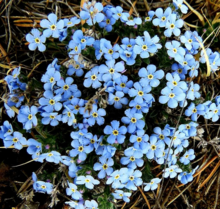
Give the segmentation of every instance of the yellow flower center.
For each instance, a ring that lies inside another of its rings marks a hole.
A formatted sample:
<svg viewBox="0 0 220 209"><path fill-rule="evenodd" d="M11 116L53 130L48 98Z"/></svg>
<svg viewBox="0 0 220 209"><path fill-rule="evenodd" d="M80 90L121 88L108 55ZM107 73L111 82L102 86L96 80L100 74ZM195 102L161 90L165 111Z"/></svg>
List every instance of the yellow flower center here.
<svg viewBox="0 0 220 209"><path fill-rule="evenodd" d="M141 142L142 140L141 136L140 138L139 136L137 139L137 142Z"/></svg>
<svg viewBox="0 0 220 209"><path fill-rule="evenodd" d="M76 190L72 188L72 190L71 188L72 192L75 192Z"/></svg>
<svg viewBox="0 0 220 209"><path fill-rule="evenodd" d="M186 129L190 129L190 125L186 125Z"/></svg>
<svg viewBox="0 0 220 209"><path fill-rule="evenodd" d="M147 50L148 46L147 48L147 45L143 45L142 48L143 50Z"/></svg>
<svg viewBox="0 0 220 209"><path fill-rule="evenodd" d="M79 69L80 66L77 64L76 66L75 64L75 69Z"/></svg>
<svg viewBox="0 0 220 209"><path fill-rule="evenodd" d="M95 112L91 115L96 118L97 116L98 118L98 114Z"/></svg>
<svg viewBox="0 0 220 209"><path fill-rule="evenodd" d="M69 118L71 116L71 112L68 112L67 115Z"/></svg>
<svg viewBox="0 0 220 209"><path fill-rule="evenodd" d="M55 26L54 24L50 26L51 30L55 30L56 28L56 24Z"/></svg>
<svg viewBox="0 0 220 209"><path fill-rule="evenodd" d="M53 119L56 117L54 115L50 115L50 118Z"/></svg>
<svg viewBox="0 0 220 209"><path fill-rule="evenodd" d="M79 110L80 106L79 108L79 105L76 105L74 108L77 110Z"/></svg>
<svg viewBox="0 0 220 209"><path fill-rule="evenodd" d="M96 80L97 78L97 76L96 75L92 75L91 78L92 80Z"/></svg>
<svg viewBox="0 0 220 209"><path fill-rule="evenodd" d="M156 150L156 146L154 145L152 145L151 148L152 150Z"/></svg>
<svg viewBox="0 0 220 209"><path fill-rule="evenodd" d="M132 157L130 157L130 159L132 162L136 160L135 159L132 155Z"/></svg>
<svg viewBox="0 0 220 209"><path fill-rule="evenodd" d="M35 43L40 43L40 39L39 38L35 38Z"/></svg>
<svg viewBox="0 0 220 209"><path fill-rule="evenodd" d="M127 47L130 48L133 46L130 44L128 44Z"/></svg>
<svg viewBox="0 0 220 209"><path fill-rule="evenodd" d="M174 95L176 94L173 93L169 94L170 99L171 98L174 98L176 96Z"/></svg>
<svg viewBox="0 0 220 209"><path fill-rule="evenodd" d="M73 49L77 52L78 51L78 47L77 46Z"/></svg>
<svg viewBox="0 0 220 209"><path fill-rule="evenodd" d="M53 156L53 153L49 153L48 156L51 157Z"/></svg>
<svg viewBox="0 0 220 209"><path fill-rule="evenodd" d="M185 158L188 158L189 157L188 153L186 156L185 154Z"/></svg>
<svg viewBox="0 0 220 209"><path fill-rule="evenodd" d="M218 114L218 109L214 110L215 115L217 112Z"/></svg>
<svg viewBox="0 0 220 209"><path fill-rule="evenodd" d="M121 176L117 175L116 174L115 179L117 179Z"/></svg>
<svg viewBox="0 0 220 209"><path fill-rule="evenodd" d="M173 81L173 85L176 86L177 86L177 82L175 81Z"/></svg>
<svg viewBox="0 0 220 209"><path fill-rule="evenodd" d="M90 141L91 144L94 144L95 142L94 138L93 140L92 138Z"/></svg>
<svg viewBox="0 0 220 209"><path fill-rule="evenodd" d="M112 68L110 68L109 71L110 74L113 74L115 70Z"/></svg>
<svg viewBox="0 0 220 209"><path fill-rule="evenodd" d="M91 181L89 179L85 179L85 182L89 183Z"/></svg>
<svg viewBox="0 0 220 209"><path fill-rule="evenodd" d="M192 43L192 39L189 39L188 42L191 43Z"/></svg>
<svg viewBox="0 0 220 209"><path fill-rule="evenodd" d="M108 51L109 54L113 54L113 50L111 49L109 50Z"/></svg>
<svg viewBox="0 0 220 209"><path fill-rule="evenodd" d="M117 136L119 132L116 130L115 130L111 133L113 133L113 135Z"/></svg>
<svg viewBox="0 0 220 209"><path fill-rule="evenodd" d="M164 135L161 134L160 133L159 138L163 140L164 139Z"/></svg>
<svg viewBox="0 0 220 209"><path fill-rule="evenodd" d="M153 79L154 76L151 74L149 74L148 77L148 79Z"/></svg>
<svg viewBox="0 0 220 209"><path fill-rule="evenodd" d="M79 146L81 147L78 147L78 151L81 152L84 150L83 146Z"/></svg>
<svg viewBox="0 0 220 209"><path fill-rule="evenodd" d="M108 24L110 24L110 19L107 19L106 22Z"/></svg>
<svg viewBox="0 0 220 209"><path fill-rule="evenodd" d="M167 20L166 19L166 17L164 16L160 19L163 21Z"/></svg>
<svg viewBox="0 0 220 209"><path fill-rule="evenodd" d="M172 29L176 26L173 24L171 24L170 27Z"/></svg>
<svg viewBox="0 0 220 209"><path fill-rule="evenodd" d="M150 20L150 17L146 17L145 20L148 20L146 21Z"/></svg>
<svg viewBox="0 0 220 209"><path fill-rule="evenodd" d="M13 138L12 142L13 141L14 142L18 142L19 140L17 138Z"/></svg>
<svg viewBox="0 0 220 209"><path fill-rule="evenodd" d="M68 85L64 85L63 88L64 90L68 90L69 88L69 86Z"/></svg>
<svg viewBox="0 0 220 209"><path fill-rule="evenodd" d="M136 109L140 110L141 108L141 106L140 105L136 105Z"/></svg>
<svg viewBox="0 0 220 209"><path fill-rule="evenodd" d="M134 180L134 176L130 176L129 178L132 182Z"/></svg>
<svg viewBox="0 0 220 209"><path fill-rule="evenodd" d="M53 83L54 82L54 78L52 76L49 81L51 82L49 83Z"/></svg>
<svg viewBox="0 0 220 209"><path fill-rule="evenodd" d="M32 114L29 114L28 117L29 120L32 120L33 117Z"/></svg>
<svg viewBox="0 0 220 209"><path fill-rule="evenodd" d="M187 61L184 61L183 64L186 65L188 64Z"/></svg>
<svg viewBox="0 0 220 209"><path fill-rule="evenodd" d="M120 86L120 87L124 88L126 86L125 83L121 83Z"/></svg>
<svg viewBox="0 0 220 209"><path fill-rule="evenodd" d="M126 54L126 57L130 57L132 55L130 54Z"/></svg>
<svg viewBox="0 0 220 209"><path fill-rule="evenodd" d="M197 109L195 107L192 112L195 113L197 112Z"/></svg>
<svg viewBox="0 0 220 209"><path fill-rule="evenodd" d="M85 39L81 39L81 43L84 43L85 41Z"/></svg>
<svg viewBox="0 0 220 209"><path fill-rule="evenodd" d="M143 96L144 95L143 91L139 91L138 94L139 96Z"/></svg>
<svg viewBox="0 0 220 209"><path fill-rule="evenodd" d="M46 189L46 186L45 185L41 185L42 190L43 189Z"/></svg>
<svg viewBox="0 0 220 209"><path fill-rule="evenodd" d="M54 105L55 104L55 100L51 99L50 98L49 103L50 105Z"/></svg>
<svg viewBox="0 0 220 209"><path fill-rule="evenodd" d="M171 169L170 168L170 172L173 172L175 170Z"/></svg>
<svg viewBox="0 0 220 209"><path fill-rule="evenodd" d="M173 48L173 52L176 53L177 53L177 49L175 48Z"/></svg>
<svg viewBox="0 0 220 209"><path fill-rule="evenodd" d="M182 73L182 69L178 69L178 71L177 69L178 73Z"/></svg>
<svg viewBox="0 0 220 209"><path fill-rule="evenodd" d="M138 122L137 121L136 118L131 118L131 122L134 123Z"/></svg>
<svg viewBox="0 0 220 209"><path fill-rule="evenodd" d="M108 167L108 166L109 165L105 164L102 166L105 171Z"/></svg>
<svg viewBox="0 0 220 209"><path fill-rule="evenodd" d="M115 97L114 100L115 101L119 101L121 99L119 97Z"/></svg>

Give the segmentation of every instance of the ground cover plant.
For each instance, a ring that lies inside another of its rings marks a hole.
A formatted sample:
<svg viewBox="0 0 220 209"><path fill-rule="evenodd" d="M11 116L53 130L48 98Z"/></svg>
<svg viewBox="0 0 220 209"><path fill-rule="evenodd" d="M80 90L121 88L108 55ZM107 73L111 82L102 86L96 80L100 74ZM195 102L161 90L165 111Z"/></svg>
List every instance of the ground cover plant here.
<svg viewBox="0 0 220 209"><path fill-rule="evenodd" d="M192 163L196 156L196 148L193 144L200 131L199 126L201 118L214 123L218 121L220 113L220 99L219 95L202 97L202 91L197 79L200 73L204 73L208 76L217 74L220 64L219 52L214 51L210 48L204 48L203 39L197 31L191 31L181 18L183 14L187 14L189 8L180 0L174 0L167 8L148 11L148 15L144 18L139 16L132 3L130 11L126 11L121 7L94 1L84 1L80 12L69 18L61 19L54 13L49 13L47 17L40 21L40 28L33 28L25 37L30 51L39 51L43 53L51 48L57 50L57 54L61 54L65 57L61 60L54 58L37 79L29 79L30 75L23 74L21 66L11 69L3 80L8 92L2 99L4 103L4 110L10 119L4 121L1 127L0 136L5 148L24 149L31 155L33 161L51 165L50 169L33 170L31 183L34 187L27 190L23 198L32 199L34 192L52 196L49 207L54 207L59 201L58 195L65 191L67 200L65 204L72 208L124 208L138 189L143 196L147 207L151 208L150 204L144 193L151 191L154 196L160 197L162 193L160 189L168 179L174 179L181 184L185 185L193 181L193 177L199 175L199 166L196 162ZM163 208L165 204L158 201L154 203L154 208ZM157 174L152 170L153 166L157 168Z"/></svg>

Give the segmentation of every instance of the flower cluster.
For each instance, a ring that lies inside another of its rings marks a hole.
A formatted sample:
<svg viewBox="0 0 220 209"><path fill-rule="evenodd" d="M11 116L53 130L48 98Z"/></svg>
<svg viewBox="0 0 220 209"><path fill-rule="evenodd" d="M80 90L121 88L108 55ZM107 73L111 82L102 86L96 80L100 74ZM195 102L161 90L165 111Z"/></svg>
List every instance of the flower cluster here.
<svg viewBox="0 0 220 209"><path fill-rule="evenodd" d="M104 183L112 188L108 195L108 202L113 199L129 202L132 192L143 184L145 191L156 190L162 178L156 178L146 181L141 177L145 161L153 161L162 166L162 177L167 178L177 178L181 183L185 184L191 181L198 167L193 169L190 163L196 156L194 150L190 148L191 138L197 135L198 119L200 115L215 122L219 119L220 111L220 96L215 97L215 101L209 100L199 104L200 92L200 86L193 79L199 75L198 69L206 62L204 52L201 48L202 39L197 32L187 31L181 34L183 23L180 11L187 14L187 9L182 0L173 0L176 11L169 7L165 10L159 8L155 11L150 11L145 19L131 16L119 6L115 7L108 5L103 7L101 3L85 1L79 17L57 20L57 16L52 13L40 22L40 26L45 30L32 29L31 33L26 36L30 50L46 51L47 38L51 37L67 41L67 54L69 61L59 65L57 58L49 65L41 78L43 91L38 96L32 106L25 102L24 93L26 89L26 84L19 81L20 67L13 70L11 75L4 77L9 89L9 97L4 99L6 111L9 117L15 117L15 110L19 109L16 117L26 131L25 136L29 134L33 128L44 126L52 130L55 125L58 130L64 130L71 136L64 140L69 143L70 149L66 152L59 152L52 147L47 152L43 148L46 144L32 138L26 139L21 133L14 131L12 125L6 120L0 128L0 136L6 148L13 147L19 150L26 146L28 154L32 155L32 159L41 163L45 161L56 164L62 164L67 167L68 179L66 193L73 200L66 202L70 207L78 209L85 208L98 208L98 203L94 200L84 199L84 192L94 189L98 185L102 188ZM165 104L172 109L180 107L185 109L185 115L192 120L179 125L166 123L159 125L153 124L148 128L149 121L153 113L152 108L164 108ZM33 173L33 187L36 192L51 194L53 190L53 184L37 180L37 175ZM112 31L121 29L121 25L131 31L135 36L123 35L117 43L106 39L104 35ZM220 66L220 54L207 49L211 70L216 71ZM167 38L167 42L162 41L158 35L149 30L153 27L157 28ZM84 21L87 28L97 28L97 34L93 33L88 29L79 29L78 24ZM169 61L169 68L159 62L163 56ZM87 56L95 62L91 63L85 57ZM200 55L198 61L194 55ZM137 31L144 28L144 32Z"/></svg>

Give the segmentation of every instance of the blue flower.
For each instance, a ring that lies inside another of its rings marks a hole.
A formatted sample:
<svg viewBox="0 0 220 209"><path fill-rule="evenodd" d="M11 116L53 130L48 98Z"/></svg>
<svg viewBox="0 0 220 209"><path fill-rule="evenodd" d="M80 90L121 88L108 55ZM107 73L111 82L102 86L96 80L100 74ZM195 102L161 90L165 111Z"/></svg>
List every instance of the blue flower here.
<svg viewBox="0 0 220 209"><path fill-rule="evenodd" d="M183 172L181 171L183 170L176 165L173 165L169 167L164 170L163 176L166 178L171 177L169 178L173 178L177 176L177 173Z"/></svg>
<svg viewBox="0 0 220 209"><path fill-rule="evenodd" d="M79 60L78 59L78 56L81 52L82 49L80 48L85 45L80 45L83 44L86 42L86 41L87 40L82 38L82 40L81 38L82 42L80 41L76 42L78 40L74 39L76 40L71 40L69 43L68 48L71 49L72 49L68 54L70 58L71 58L75 61Z"/></svg>
<svg viewBox="0 0 220 209"><path fill-rule="evenodd" d="M89 209L98 209L98 204L95 200L91 200L91 201L86 200L85 203L86 208Z"/></svg>
<svg viewBox="0 0 220 209"><path fill-rule="evenodd" d="M120 48L118 44L114 44L116 45L112 46L111 42L105 39L101 39L100 44L100 48L103 52L105 59L108 60L117 59L119 56L119 50Z"/></svg>
<svg viewBox="0 0 220 209"><path fill-rule="evenodd" d="M145 149L147 145L149 140L149 136L147 134L146 135L144 130L143 130L138 130L136 133L136 135L134 134L131 135L129 140L130 140L131 143L134 143L134 148L137 149L141 149L141 150Z"/></svg>
<svg viewBox="0 0 220 209"><path fill-rule="evenodd" d="M173 3L177 10L179 8L183 14L187 14L188 10L188 8L184 3L183 5L183 0L173 0Z"/></svg>
<svg viewBox="0 0 220 209"><path fill-rule="evenodd" d="M108 103L111 105L115 104L114 105L114 106L116 109L120 109L122 108L122 104L126 105L127 103L128 105L128 99L124 97L124 93L119 91L118 90L115 94L115 95L111 93L109 94Z"/></svg>
<svg viewBox="0 0 220 209"><path fill-rule="evenodd" d="M95 124L96 121L98 125L100 125L104 124L105 119L102 117L106 115L106 111L104 109L100 108L98 109L97 105L93 105L93 108L90 114L87 111L84 115L85 118L88 118L88 123L91 127L92 126Z"/></svg>
<svg viewBox="0 0 220 209"><path fill-rule="evenodd" d="M176 131L172 138L172 144L171 144L175 149L176 147L176 152L179 151L177 152L182 152L183 150L183 146L184 148L188 147L189 143L187 139L189 138L184 134L186 133L183 133L178 130L179 131Z"/></svg>
<svg viewBox="0 0 220 209"><path fill-rule="evenodd" d="M127 131L128 129L128 133L133 133L138 129L143 129L145 125L145 122L142 120L140 120L144 117L143 116L142 114L136 113L137 112L130 109L127 109L125 112L126 117L122 117L121 121L126 124L128 124Z"/></svg>
<svg viewBox="0 0 220 209"><path fill-rule="evenodd" d="M106 82L111 81L109 80L114 80L121 76L121 73L124 69L124 62L119 62L115 64L115 60L108 60L110 61L106 61L106 65L100 65L99 67L99 71L102 75L102 79Z"/></svg>
<svg viewBox="0 0 220 209"><path fill-rule="evenodd" d="M167 37L171 37L172 34L176 35L174 36L179 36L181 32L180 29L182 27L184 23L182 19L175 20L177 19L177 18L176 14L171 14L168 19L167 23L166 24L166 30L164 31L164 35Z"/></svg>
<svg viewBox="0 0 220 209"><path fill-rule="evenodd" d="M218 52L214 52L212 55L212 56L209 57L210 66L212 71L214 71L214 72L218 70L220 66L220 54Z"/></svg>
<svg viewBox="0 0 220 209"><path fill-rule="evenodd" d="M183 101L185 99L185 95L182 90L178 87L175 87L173 90L168 87L164 87L166 88L162 89L161 94L162 94L164 95L159 97L159 102L162 104L164 104L168 102L168 107L172 108L176 108L178 106L178 102L181 101Z"/></svg>
<svg viewBox="0 0 220 209"><path fill-rule="evenodd" d="M81 46L81 50L85 49L87 45L88 46L91 46L94 42L94 38L89 36L84 36L82 30L76 30L74 33L72 38L75 43Z"/></svg>
<svg viewBox="0 0 220 209"><path fill-rule="evenodd" d="M126 168L122 168L119 170L115 170L110 176L107 180L106 184L112 184L111 187L115 189L118 188L122 188L125 186L121 183L122 177L123 175L128 172L128 169Z"/></svg>
<svg viewBox="0 0 220 209"><path fill-rule="evenodd" d="M26 35L26 39L29 43L28 48L33 51L37 48L38 48L38 50L42 52L46 50L46 46L44 44L46 40L46 38L43 34L42 36L41 33L38 29L32 29L31 31L31 35L30 33Z"/></svg>
<svg viewBox="0 0 220 209"><path fill-rule="evenodd" d="M43 118L42 119L42 123L45 125L51 124L49 125L53 126L57 126L58 125L60 120L61 120L61 115L57 115L59 114L55 112L51 112L49 113L45 112L41 114Z"/></svg>
<svg viewBox="0 0 220 209"><path fill-rule="evenodd" d="M147 158L149 159L153 159L155 157L159 157L163 156L163 153L165 145L164 145L163 141L160 140L158 141L157 137L152 135L151 137L150 135L150 139L149 148L146 154Z"/></svg>
<svg viewBox="0 0 220 209"><path fill-rule="evenodd" d="M147 22L151 21L153 17L155 14L155 12L151 10L149 11L148 12L148 16L145 17L145 22Z"/></svg>
<svg viewBox="0 0 220 209"><path fill-rule="evenodd" d="M92 139L93 135L90 133L89 133L87 129L80 129L80 130L75 132L71 132L71 138L77 140L75 141L79 141L81 144L85 145L88 145L90 140Z"/></svg>
<svg viewBox="0 0 220 209"><path fill-rule="evenodd" d="M104 133L110 135L109 137L108 135L107 141L108 143L113 144L114 144L116 140L120 144L124 143L125 137L126 131L127 133L127 128L124 126L119 127L120 124L119 121L114 120L111 122L111 126L109 125L107 125L104 129Z"/></svg>
<svg viewBox="0 0 220 209"><path fill-rule="evenodd" d="M86 102L87 101L82 99L76 98L72 98L71 101L71 105L72 109L71 109L73 113L74 114L75 114L79 113L83 115L84 113L84 107Z"/></svg>
<svg viewBox="0 0 220 209"><path fill-rule="evenodd" d="M189 173L185 172L180 173L178 176L178 180L182 182L180 183L187 184L189 181L190 183L193 179L193 176L195 172L198 168L198 166Z"/></svg>
<svg viewBox="0 0 220 209"><path fill-rule="evenodd" d="M161 179L157 178L152 179L149 183L145 183L143 184L147 186L144 187L144 191L154 190L157 189L158 185L161 181Z"/></svg>
<svg viewBox="0 0 220 209"><path fill-rule="evenodd" d="M50 37L52 34L52 37L57 38L59 37L59 34L62 29L63 29L64 25L64 21L63 20L59 20L57 23L57 16L53 13L49 14L48 17L49 21L45 19L41 20L40 25L43 28L47 28L47 29L43 31L43 35L46 37Z"/></svg>
<svg viewBox="0 0 220 209"><path fill-rule="evenodd" d="M124 75L122 75L116 79L115 80L115 90L118 91L122 91L124 93L128 93L129 89L133 86L133 81L131 80L128 81L128 77Z"/></svg>
<svg viewBox="0 0 220 209"><path fill-rule="evenodd" d="M96 67L93 67L90 71L85 74L85 79L83 85L88 88L92 85L92 88L98 89L97 88L101 87L101 85L102 85L100 81L102 80L102 76L103 75L99 74L99 66L94 66Z"/></svg>
<svg viewBox="0 0 220 209"><path fill-rule="evenodd" d="M69 19L65 18L64 21L63 19L65 27L70 28L68 27L72 27L80 23L80 19L77 18L77 17L73 17Z"/></svg>
<svg viewBox="0 0 220 209"><path fill-rule="evenodd" d="M180 40L183 44L184 42L185 47L189 50L193 49L197 50L200 46L200 42L199 44L198 39L201 43L202 42L202 38L198 35L197 31L192 32L190 31L186 31L184 35L180 36Z"/></svg>
<svg viewBox="0 0 220 209"><path fill-rule="evenodd" d="M114 193L111 194L113 195L115 199L123 199L123 201L128 202L130 202L129 196L130 198L131 194L132 193L121 191L123 190L115 190Z"/></svg>
<svg viewBox="0 0 220 209"><path fill-rule="evenodd" d="M153 130L155 134L152 135L155 136L160 140L164 141L163 143L165 142L169 147L170 145L170 143L171 141L169 137L170 135L170 131L167 129L165 127L163 131L160 127L155 127Z"/></svg>
<svg viewBox="0 0 220 209"><path fill-rule="evenodd" d="M183 68L183 66L179 64L175 63L173 65L172 63L171 69L180 76L181 80L184 80L185 78L186 73L187 75L187 70Z"/></svg>
<svg viewBox="0 0 220 209"><path fill-rule="evenodd" d="M74 114L67 105L66 107L65 105L65 108L62 113L62 122L65 123L66 123L70 126L74 124L76 124L77 121Z"/></svg>
<svg viewBox="0 0 220 209"><path fill-rule="evenodd" d="M140 104L134 100L131 100L129 104L130 107L134 107L131 109L137 112L135 113L141 113L139 114L146 113L149 111L150 104L147 102L146 101ZM153 96L152 99L154 99Z"/></svg>
<svg viewBox="0 0 220 209"><path fill-rule="evenodd" d="M148 102L152 97L152 95L150 94L146 94L150 92L151 88L149 85L142 87L139 82L135 82L133 86L135 87L133 88L131 88L128 92L129 96L131 97L135 97L134 100L136 102L140 104L144 102L144 101Z"/></svg>
<svg viewBox="0 0 220 209"><path fill-rule="evenodd" d="M183 47L179 46L181 45L180 42L174 40L171 42L166 42L165 47L167 48L167 52L170 57L174 58L177 62L181 62L182 61L182 57L185 55L185 51Z"/></svg>
<svg viewBox="0 0 220 209"><path fill-rule="evenodd" d="M37 177L35 173L33 171L32 176L32 178L34 182L33 185L34 190L37 192L51 194L53 190L53 184L46 182L41 181L37 181Z"/></svg>
<svg viewBox="0 0 220 209"><path fill-rule="evenodd" d="M166 78L168 82L167 81L167 86L171 89L175 89L173 88L178 87L184 91L185 90L187 90L187 85L185 81L180 81L180 78L178 74L176 73L171 73L173 74L167 73L166 76Z"/></svg>
<svg viewBox="0 0 220 209"><path fill-rule="evenodd" d="M99 26L102 28L106 28L104 29L108 32L112 31L112 25L114 25L116 21L115 18L112 17L112 12L110 9L105 12L105 16L102 22L99 22Z"/></svg>
<svg viewBox="0 0 220 209"><path fill-rule="evenodd" d="M8 135L4 138L3 142L5 147L7 148L13 145L15 146L13 147L17 149L20 150L24 147L22 146L27 144L26 138L24 138L22 134L19 132L13 132L13 135Z"/></svg>
<svg viewBox="0 0 220 209"><path fill-rule="evenodd" d="M219 118L220 112L220 105L216 105L215 103L212 103L209 108L209 112L211 112L210 116L208 117L212 119L212 122L216 122Z"/></svg>
<svg viewBox="0 0 220 209"><path fill-rule="evenodd" d="M159 39L158 36L154 36L152 39L147 31L144 32L144 36L143 38L139 36L136 39L136 44L138 44L134 46L134 51L136 54L140 54L140 57L143 58L147 58L151 55L148 54L151 53L153 54L157 52L158 48L161 48L161 45L156 43L160 40Z"/></svg>
<svg viewBox="0 0 220 209"><path fill-rule="evenodd" d="M193 149L189 149L189 150L185 152L185 154L181 157L180 158L180 162L184 164L184 165L188 165L189 164L191 160L195 159L194 150Z"/></svg>
<svg viewBox="0 0 220 209"><path fill-rule="evenodd" d="M39 100L39 104L43 106L43 109L47 112L53 112L54 110L58 111L62 108L62 104L59 101L61 100L61 96L60 94L55 96L54 96L52 91L45 91L44 94L45 98L40 98Z"/></svg>
<svg viewBox="0 0 220 209"><path fill-rule="evenodd" d="M95 3L87 2L89 3L84 3L82 11L80 11L80 17L81 19L86 20L87 24L90 25L95 25L96 22L99 23L103 20L105 16L103 15L105 14L100 13L103 9L103 7L101 3L98 3L100 2L93 4Z"/></svg>
<svg viewBox="0 0 220 209"><path fill-rule="evenodd" d="M87 176L78 176L76 179L76 184L79 185L85 185L85 187L89 189L93 189L95 184L96 185L97 185L101 182L95 179L91 176L89 175L85 175Z"/></svg>
<svg viewBox="0 0 220 209"><path fill-rule="evenodd" d="M71 207L75 209L85 209L85 207L82 202L71 201L68 201L64 203L67 204Z"/></svg>
<svg viewBox="0 0 220 209"><path fill-rule="evenodd" d="M12 134L13 132L13 128L11 124L7 121L4 121L3 126L0 126L0 130L1 128L0 133L0 138L3 139L8 136Z"/></svg>
<svg viewBox="0 0 220 209"><path fill-rule="evenodd" d="M71 145L73 148L69 153L71 157L76 157L78 154L78 159L82 161L85 161L87 157L87 154L91 152L92 152L93 149L91 147L87 146L85 146L82 144L77 140L73 140L71 144Z"/></svg>
<svg viewBox="0 0 220 209"><path fill-rule="evenodd" d="M142 19L139 17L133 17L128 15L128 13L123 13L121 18L122 22L124 22L126 25L130 26L141 25L142 23Z"/></svg>
<svg viewBox="0 0 220 209"><path fill-rule="evenodd" d="M131 154L133 153L126 153L125 156L127 157L123 157L120 159L120 163L123 165L127 165L128 168L135 169L138 167L136 166L141 167L142 167L144 163L143 159L140 158L142 157L136 158Z"/></svg>
<svg viewBox="0 0 220 209"><path fill-rule="evenodd" d="M192 64L189 74L190 77L197 77L198 75L199 63L200 62L196 61Z"/></svg>
<svg viewBox="0 0 220 209"><path fill-rule="evenodd" d="M107 158L103 156L102 156L98 158L100 159L98 160L102 163L98 163L98 162L94 164L93 168L95 171L99 171L98 176L99 179L102 179L106 177L107 174L108 176L112 174L113 170L113 169L114 168L110 167L114 165L114 162L112 158Z"/></svg>
<svg viewBox="0 0 220 209"><path fill-rule="evenodd" d="M200 115L204 115L205 113L205 106L202 104L200 104L196 106L195 105L194 103L191 103L189 107L185 110L185 115L189 117L190 116L192 117L190 118L194 121L197 121L198 116Z"/></svg>
<svg viewBox="0 0 220 209"><path fill-rule="evenodd" d="M11 118L15 116L15 111L14 110L10 108L10 106L5 103L4 102L4 106L6 110L7 115Z"/></svg>
<svg viewBox="0 0 220 209"><path fill-rule="evenodd" d="M68 182L68 188L66 188L66 193L67 195L72 197L72 199L76 200L80 200L78 199L82 198L82 196L80 192L78 191L77 190L77 186L75 184L71 183Z"/></svg>
<svg viewBox="0 0 220 209"><path fill-rule="evenodd" d="M138 170L129 169L128 172L125 173L122 177L121 182L124 184L126 184L125 187L126 188L130 190L134 190L133 191L137 190L137 186L143 185L142 184L143 182L141 178L142 174L142 172Z"/></svg>
<svg viewBox="0 0 220 209"><path fill-rule="evenodd" d="M119 54L121 59L125 61L127 65L132 66L130 65L134 65L137 54L132 50L124 49L121 47L119 49Z"/></svg>
<svg viewBox="0 0 220 209"><path fill-rule="evenodd" d="M52 61L53 62L48 65L47 70L50 68L54 68L57 70L55 71L60 71L61 65L59 65L57 64L58 60L57 58L56 58Z"/></svg>
<svg viewBox="0 0 220 209"><path fill-rule="evenodd" d="M159 79L162 79L164 76L164 71L162 70L161 69L156 71L156 66L152 64L151 64L146 67L148 68L141 68L138 73L139 77L143 78L140 80L140 84L143 86L147 86L148 85L152 87L156 87L160 84Z"/></svg>
<svg viewBox="0 0 220 209"><path fill-rule="evenodd" d="M190 87L188 92L187 93L187 99L194 100L196 99L194 98L200 98L201 94L198 92L200 88L201 87L197 84L194 84L193 81L189 83L188 86L189 87Z"/></svg>
<svg viewBox="0 0 220 209"><path fill-rule="evenodd" d="M197 128L198 124L193 122L188 123L190 124L183 124L179 126L179 130L184 133L186 133L184 134L188 137L196 136L197 132L196 126Z"/></svg>
<svg viewBox="0 0 220 209"><path fill-rule="evenodd" d="M64 82L64 80L60 80L57 82L57 86L60 87L56 90L55 91L56 94L63 94L63 99L68 99L73 93L77 91L77 86L76 84L72 84L74 81L74 79L70 77L67 77Z"/></svg>
<svg viewBox="0 0 220 209"><path fill-rule="evenodd" d="M153 25L161 27L165 27L168 20L168 17L171 15L172 11L172 10L169 6L164 12L163 14L163 10L162 8L158 8L155 12L155 15L158 17L153 20Z"/></svg>
<svg viewBox="0 0 220 209"><path fill-rule="evenodd" d="M51 91L55 83L61 79L61 75L60 72L55 69L56 68L51 67L49 68L47 68L47 70L45 74L44 73L41 79L42 80L40 81L45 83L44 86L45 89L51 89Z"/></svg>
<svg viewBox="0 0 220 209"><path fill-rule="evenodd" d="M67 71L67 75L72 76L74 73L77 77L81 77L82 76L84 72L82 68L84 67L84 65L79 63L80 62L75 62L74 65L70 65Z"/></svg>
<svg viewBox="0 0 220 209"><path fill-rule="evenodd" d="M76 165L74 160L72 160L74 159L68 156L61 156L62 160L61 162L65 165L69 166L68 167L68 170L71 172L77 172L78 170L77 166ZM75 174L74 178L76 176Z"/></svg>
<svg viewBox="0 0 220 209"><path fill-rule="evenodd" d="M52 151L48 153L44 153L39 156L39 160L42 161L45 159L47 162L54 162L56 164L60 163L62 161L61 156L62 155L58 152L56 151Z"/></svg>
<svg viewBox="0 0 220 209"><path fill-rule="evenodd" d="M195 64L195 60L193 56L190 54L186 54L183 58L181 62L180 63L183 69L187 70L191 69L191 67Z"/></svg>
<svg viewBox="0 0 220 209"><path fill-rule="evenodd" d="M146 148L148 147L145 146L143 146L144 150L143 151L142 146L139 147L141 148L128 147L128 148L124 150L124 154L128 156L129 155L134 157L135 158L141 158L143 157L143 153L144 153ZM147 145L148 146L148 142Z"/></svg>
<svg viewBox="0 0 220 209"><path fill-rule="evenodd" d="M95 50L95 55L97 60L100 60L103 54L103 52L101 48L101 43L105 41L106 40L102 38L101 40L95 40L94 44L93 45L93 46Z"/></svg>
<svg viewBox="0 0 220 209"><path fill-rule="evenodd" d="M42 144L34 139L30 138L27 142L28 147L27 150L28 154L32 155L34 154L42 151Z"/></svg>
<svg viewBox="0 0 220 209"><path fill-rule="evenodd" d="M37 126L37 119L35 115L37 114L38 110L39 109L35 106L31 106L31 108L30 108L27 106L22 106L19 111L19 113L17 117L19 122L23 123L23 128L27 130L29 130L33 127L31 126Z"/></svg>
<svg viewBox="0 0 220 209"><path fill-rule="evenodd" d="M121 13L123 12L123 8L121 6L117 6L112 8L111 9L111 10L113 14L112 13L113 18L117 19L116 20L120 19L122 22L122 16L123 14L127 14L130 15L127 13Z"/></svg>

